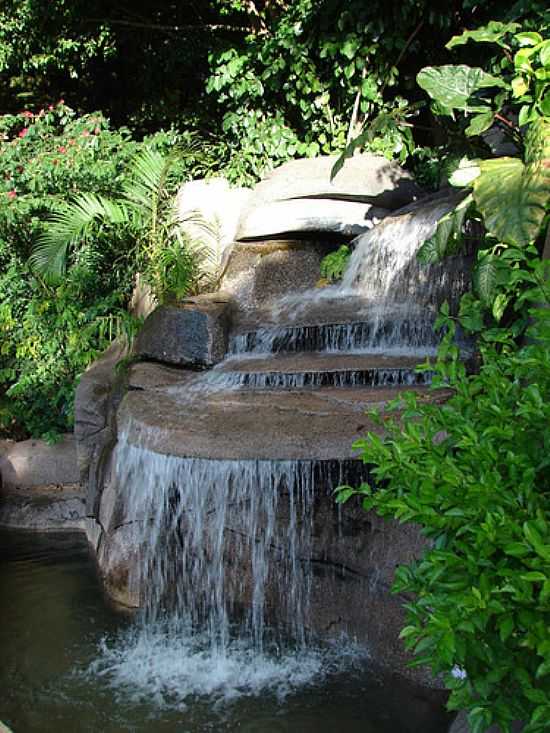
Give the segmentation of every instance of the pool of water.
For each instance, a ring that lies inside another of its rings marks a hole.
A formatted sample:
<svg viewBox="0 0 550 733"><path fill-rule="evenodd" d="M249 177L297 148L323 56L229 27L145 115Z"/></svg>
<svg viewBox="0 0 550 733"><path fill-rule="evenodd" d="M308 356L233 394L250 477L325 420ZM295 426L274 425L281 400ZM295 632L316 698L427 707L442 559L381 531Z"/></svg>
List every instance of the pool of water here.
<svg viewBox="0 0 550 733"><path fill-rule="evenodd" d="M341 644L311 652L253 658L246 649L234 648L229 657L216 661L200 647L200 638L182 634L175 643L162 629L152 629L148 639L137 633L135 623L112 611L104 599L83 537L70 535L42 536L4 531L0 533L0 718L17 733L121 733L198 733L203 732L286 733L446 733L450 720L440 703L428 697L422 689L383 674L363 654Z"/></svg>

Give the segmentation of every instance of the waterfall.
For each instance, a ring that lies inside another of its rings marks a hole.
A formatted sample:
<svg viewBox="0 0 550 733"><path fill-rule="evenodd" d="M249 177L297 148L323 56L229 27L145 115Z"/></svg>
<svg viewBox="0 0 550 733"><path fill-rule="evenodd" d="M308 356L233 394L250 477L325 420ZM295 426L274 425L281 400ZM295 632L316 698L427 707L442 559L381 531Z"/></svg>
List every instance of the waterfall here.
<svg viewBox="0 0 550 733"><path fill-rule="evenodd" d="M433 266L422 265L417 258L418 250L425 240L434 234L439 219L457 204L455 194L416 205L411 210L399 215L390 216L373 229L358 238L340 287L341 292L345 294L354 291L370 301L381 302L405 302L428 305L439 305L442 299L452 297L455 291L462 288L463 282L458 272L447 263Z"/></svg>
<svg viewBox="0 0 550 733"><path fill-rule="evenodd" d="M133 527L133 549L140 557L127 583L142 603L136 625L121 642L104 644L102 658L94 664L93 672L111 679L114 685L131 688L133 694L156 695L161 703L174 694L180 702L192 695L209 694L226 698L271 689L281 695L321 678L326 672L339 670L363 654L348 641L344 647L322 649L311 642L307 626L312 578L311 561L315 497L319 490L357 477L357 462L294 460L214 460L163 455L131 444L123 433L115 450L114 478L121 501L117 523Z"/></svg>

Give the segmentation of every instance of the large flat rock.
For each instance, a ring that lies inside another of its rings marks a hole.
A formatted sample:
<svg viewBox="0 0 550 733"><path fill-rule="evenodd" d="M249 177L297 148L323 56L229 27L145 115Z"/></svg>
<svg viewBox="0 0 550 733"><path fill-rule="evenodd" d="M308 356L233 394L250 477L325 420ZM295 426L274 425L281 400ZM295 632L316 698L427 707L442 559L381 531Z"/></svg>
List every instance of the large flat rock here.
<svg viewBox="0 0 550 733"><path fill-rule="evenodd" d="M205 381L199 379L193 384L188 383L153 392L131 392L125 396L118 413L119 430L126 433L129 442L158 453L177 456L229 460L343 460L358 457L351 444L368 431L379 432L381 428L365 416L365 410L383 405L397 396L400 388L325 388L313 391L273 392L222 391L214 389ZM428 399L434 399L434 392L425 392Z"/></svg>

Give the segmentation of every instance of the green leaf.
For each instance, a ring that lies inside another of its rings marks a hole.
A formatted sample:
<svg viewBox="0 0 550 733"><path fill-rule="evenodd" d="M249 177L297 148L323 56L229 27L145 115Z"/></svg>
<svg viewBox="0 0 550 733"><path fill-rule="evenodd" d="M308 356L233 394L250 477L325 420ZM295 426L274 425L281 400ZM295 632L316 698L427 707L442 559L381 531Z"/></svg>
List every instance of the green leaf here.
<svg viewBox="0 0 550 733"><path fill-rule="evenodd" d="M526 140L526 164L515 158L504 157L480 162L480 174L473 182L475 203L483 216L486 229L500 241L517 246L525 246L536 239L540 231L548 206L550 194L550 122L541 119L531 127Z"/></svg>
<svg viewBox="0 0 550 733"><path fill-rule="evenodd" d="M446 108L461 110L465 112L487 112L487 105L483 103L470 103L473 94L483 89L497 87L506 87L505 80L487 73L481 68L462 65L447 65L438 67L427 67L421 70L417 76L417 82L434 100Z"/></svg>
<svg viewBox="0 0 550 733"><path fill-rule="evenodd" d="M520 576L522 580L529 582L544 582L548 579L544 573L537 571L531 571Z"/></svg>
<svg viewBox="0 0 550 733"><path fill-rule="evenodd" d="M500 263L498 258L488 253L481 258L474 272L474 284L476 292L484 303L489 306L492 305L499 281Z"/></svg>
<svg viewBox="0 0 550 733"><path fill-rule="evenodd" d="M434 235L424 242L418 251L417 256L418 260L425 264L429 264L441 261L445 257L455 253L459 250L462 243L462 231L465 219L472 208L473 198L470 193L453 210L442 217L439 221Z"/></svg>
<svg viewBox="0 0 550 733"><path fill-rule="evenodd" d="M536 32L523 32L515 34L515 38L521 46L535 46L542 42L543 40L542 36Z"/></svg>
<svg viewBox="0 0 550 733"><path fill-rule="evenodd" d="M470 123L466 129L465 132L468 137L476 136L481 134L491 127L494 121L494 117L495 113L491 110L480 113L476 115L471 119Z"/></svg>
<svg viewBox="0 0 550 733"><path fill-rule="evenodd" d="M520 27L518 23L513 22L509 23L504 23L496 21L490 21L487 25L472 31L466 30L459 36L453 36L450 41L446 44L446 49L451 49L457 46L463 45L470 41L488 43L495 43L505 46L501 39L508 33L514 33Z"/></svg>
<svg viewBox="0 0 550 733"><path fill-rule="evenodd" d="M449 178L450 185L460 187L467 186L471 184L474 179L478 176L480 172L479 165L477 160L470 160L467 158L463 158L460 162L458 167Z"/></svg>
<svg viewBox="0 0 550 733"><path fill-rule="evenodd" d="M542 45L539 51L539 56L541 64L545 67L550 67L550 40L546 40Z"/></svg>
<svg viewBox="0 0 550 733"><path fill-rule="evenodd" d="M517 76L512 80L511 84L512 88L513 96L517 98L522 96L529 90L529 86L526 80L523 76Z"/></svg>

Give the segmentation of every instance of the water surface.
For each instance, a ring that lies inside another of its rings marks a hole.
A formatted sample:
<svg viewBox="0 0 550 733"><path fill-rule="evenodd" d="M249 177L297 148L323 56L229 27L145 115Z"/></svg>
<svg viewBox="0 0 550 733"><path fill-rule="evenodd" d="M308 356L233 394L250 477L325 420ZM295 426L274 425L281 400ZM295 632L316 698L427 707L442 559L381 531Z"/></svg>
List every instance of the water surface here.
<svg viewBox="0 0 550 733"><path fill-rule="evenodd" d="M283 658L247 659L247 649L234 649L234 656L219 666L200 647L200 639L183 635L175 646L158 630L153 630L148 648L138 648L133 623L110 610L103 598L83 537L68 535L42 537L26 533L0 532L0 719L12 727L14 733L121 733L198 733L203 732L288 733L445 733L449 720L443 710L427 699L422 690L384 676L360 654L335 662L334 649L313 651L306 657L288 655Z"/></svg>

